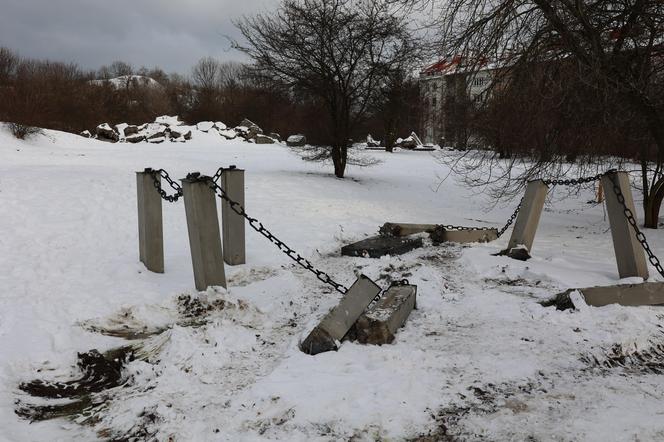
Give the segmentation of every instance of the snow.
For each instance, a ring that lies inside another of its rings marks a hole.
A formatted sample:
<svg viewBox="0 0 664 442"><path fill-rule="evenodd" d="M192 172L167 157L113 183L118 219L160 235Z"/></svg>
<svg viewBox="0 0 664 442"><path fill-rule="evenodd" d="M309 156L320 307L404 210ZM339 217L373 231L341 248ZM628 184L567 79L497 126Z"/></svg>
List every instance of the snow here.
<svg viewBox="0 0 664 442"><path fill-rule="evenodd" d="M150 77L138 75L126 75L122 76L111 78L107 80L91 80L89 83L94 85L101 86L105 84L109 84L113 87L117 89L122 88L135 84L140 86L155 87L161 87L161 84L152 78Z"/></svg>
<svg viewBox="0 0 664 442"><path fill-rule="evenodd" d="M593 189L546 206L529 262L490 255L505 247L507 237L490 244L430 246L400 256L377 259L339 257L341 245L373 235L385 221L501 226L513 210L516 200L485 210L494 202L448 179L441 184L438 177L448 174L432 155L463 155L455 152L374 152L382 163L369 169L349 168L347 179L337 180L330 173L331 166L304 162L281 145L253 145L203 133L186 144L110 144L50 130L23 143L0 129L0 232L0 390L0 441L91 440L124 436L141 423L160 440L401 440L437 433L444 423L450 434L466 440L656 440L664 438L664 381L637 363L611 368L593 365L590 360L607 361L618 345L625 354L649 351L662 344L662 308L589 307L572 294L577 310L559 311L537 303L569 288L619 283L608 225L602 206L587 204ZM260 236L247 229L247 265L226 268L229 289L194 290L183 204L164 204L165 275L151 274L138 261L135 172L146 167L165 168L176 180L195 170L211 175L219 167L233 164L246 170L247 211L283 240L345 285L350 285L359 271L386 287L390 280L406 278L418 286L417 308L391 345L379 347L343 342L339 351L309 357L296 348L305 328L322 317L341 295L319 283L313 275L297 267ZM95 348L103 351L129 342L96 331L124 327L163 333L139 342L150 356L125 366L125 386L113 389L97 423L80 424L64 418L30 424L14 415L15 402L42 403L17 389L19 382L37 378L66 379L75 373L76 354ZM183 293L212 309L202 319L187 317L177 304ZM663 256L664 233L646 230L652 249Z"/></svg>

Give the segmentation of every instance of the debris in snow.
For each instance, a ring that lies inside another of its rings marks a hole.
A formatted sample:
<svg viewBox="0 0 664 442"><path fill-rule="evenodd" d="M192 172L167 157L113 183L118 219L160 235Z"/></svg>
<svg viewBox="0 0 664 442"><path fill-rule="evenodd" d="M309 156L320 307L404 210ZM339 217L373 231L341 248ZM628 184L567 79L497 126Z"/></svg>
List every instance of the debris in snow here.
<svg viewBox="0 0 664 442"><path fill-rule="evenodd" d="M268 136L260 134L257 134L255 138L255 143L258 144L274 144L275 140L272 138Z"/></svg>
<svg viewBox="0 0 664 442"><path fill-rule="evenodd" d="M196 126L198 130L202 132L207 133L215 126L215 123L207 121L203 122L199 122Z"/></svg>
<svg viewBox="0 0 664 442"><path fill-rule="evenodd" d="M380 147L380 141L378 141L374 140L371 134L369 134L366 141L367 147L373 147L375 148Z"/></svg>
<svg viewBox="0 0 664 442"><path fill-rule="evenodd" d="M95 130L96 135L98 139L105 141L115 142L119 141L119 134L112 128L106 122L97 126Z"/></svg>
<svg viewBox="0 0 664 442"><path fill-rule="evenodd" d="M305 146L307 141L305 136L300 134L296 135L292 135L287 138L287 146L292 147L300 147Z"/></svg>

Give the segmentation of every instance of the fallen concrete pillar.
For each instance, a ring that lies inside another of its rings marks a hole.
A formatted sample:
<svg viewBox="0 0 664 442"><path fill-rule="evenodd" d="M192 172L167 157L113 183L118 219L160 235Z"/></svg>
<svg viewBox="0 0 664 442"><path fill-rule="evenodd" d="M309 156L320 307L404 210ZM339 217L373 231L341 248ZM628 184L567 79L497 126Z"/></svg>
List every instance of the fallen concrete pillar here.
<svg viewBox="0 0 664 442"><path fill-rule="evenodd" d="M625 306L635 306L664 305L664 282L654 282L650 283L630 284L613 286L599 287L577 289L584 298L586 303L591 306L598 307L605 306L611 304L617 304Z"/></svg>
<svg viewBox="0 0 664 442"><path fill-rule="evenodd" d="M246 263L245 226L245 219L231 209L231 205L226 200L222 200L222 221L224 261L230 265L240 265ZM245 201L244 170L232 166L223 171L221 187L226 193L230 199L245 207Z"/></svg>
<svg viewBox="0 0 664 442"><path fill-rule="evenodd" d="M210 186L211 177L193 174L182 180L182 184L192 260L196 289L202 291L211 286L221 286L226 287L226 281L219 225L216 206L216 196L214 191Z"/></svg>
<svg viewBox="0 0 664 442"><path fill-rule="evenodd" d="M528 183L523 201L514 226L511 237L506 250L508 251L521 245L525 245L528 251L532 251L532 246L546 198L548 190L548 186L541 180L535 180Z"/></svg>
<svg viewBox="0 0 664 442"><path fill-rule="evenodd" d="M337 349L337 342L341 340L376 296L381 292L381 288L366 276L361 275L342 298L338 305L331 310L300 344L300 349L304 352L312 355Z"/></svg>
<svg viewBox="0 0 664 442"><path fill-rule="evenodd" d="M423 246L423 240L420 238L406 238L396 237L376 236L342 247L341 254L345 256L361 256L375 258L387 255L400 255Z"/></svg>
<svg viewBox="0 0 664 442"><path fill-rule="evenodd" d="M636 212L630 186L629 175L625 172L613 172L602 177L602 186L604 190L606 204L619 274L620 278L637 277L648 278L648 269L644 250L637 239L634 230L628 221L624 213L624 207L619 201L614 189L614 181L619 188L624 198L625 205L631 210L636 220Z"/></svg>
<svg viewBox="0 0 664 442"><path fill-rule="evenodd" d="M161 177L153 174L152 170L146 169L145 171L136 173L137 177L137 194L138 216L139 238L139 254L140 260L146 267L150 271L157 273L164 273L163 223L162 216L162 200L160 195L155 187L155 179L161 181Z"/></svg>
<svg viewBox="0 0 664 442"><path fill-rule="evenodd" d="M438 226L435 224L421 224L399 223L391 223L387 222L379 230L380 234L384 236L392 236L399 237L408 236L414 234L426 232L431 232Z"/></svg>
<svg viewBox="0 0 664 442"><path fill-rule="evenodd" d="M430 233L430 237L433 243L437 244L445 242L464 243L473 243L477 242L484 243L498 239L497 233L498 233L497 229L492 229L484 230L480 229L466 230L446 230L443 226L438 226L434 231Z"/></svg>
<svg viewBox="0 0 664 442"><path fill-rule="evenodd" d="M416 306L416 300L417 286L411 285L392 286L386 291L385 295L358 319L354 326L354 333L356 338L360 343L378 345L387 344L392 342L398 329L404 325L411 312Z"/></svg>

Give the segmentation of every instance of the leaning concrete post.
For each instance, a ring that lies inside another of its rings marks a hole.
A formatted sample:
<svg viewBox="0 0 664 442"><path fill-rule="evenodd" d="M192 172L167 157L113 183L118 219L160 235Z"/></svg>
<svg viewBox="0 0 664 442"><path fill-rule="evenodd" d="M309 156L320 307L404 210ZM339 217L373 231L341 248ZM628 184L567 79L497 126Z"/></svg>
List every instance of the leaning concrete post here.
<svg viewBox="0 0 664 442"><path fill-rule="evenodd" d="M509 243L508 242L507 252L520 245L525 245L530 253L546 198L548 190L548 186L541 180L535 180L528 183L522 205L516 220Z"/></svg>
<svg viewBox="0 0 664 442"><path fill-rule="evenodd" d="M214 191L209 184L212 178L193 174L182 180L182 184L189 238L196 289L202 291L211 286L221 286L226 287L226 282L218 218L216 208L216 197Z"/></svg>
<svg viewBox="0 0 664 442"><path fill-rule="evenodd" d="M138 213L139 239L139 253L140 261L143 262L147 269L153 272L160 273L164 273L163 229L162 212L162 200L154 185L154 179L161 180L160 175L153 176L152 170L147 169L142 172L137 172L137 191Z"/></svg>
<svg viewBox="0 0 664 442"><path fill-rule="evenodd" d="M246 263L245 243L245 219L232 210L230 204L226 201L222 199L222 221L223 241L224 261L230 265L238 265ZM244 170L238 169L234 166L231 166L223 171L221 187L226 192L230 199L238 203L244 208L245 206Z"/></svg>
<svg viewBox="0 0 664 442"><path fill-rule="evenodd" d="M625 200L625 204L632 212L636 220L636 212L630 186L629 175L625 172L613 172L602 177L602 185L604 189L605 200L608 213L616 258L620 278L637 277L648 278L647 264L644 251L637 239L634 230L630 225L624 213L624 207L619 201L614 189L614 181L620 190Z"/></svg>

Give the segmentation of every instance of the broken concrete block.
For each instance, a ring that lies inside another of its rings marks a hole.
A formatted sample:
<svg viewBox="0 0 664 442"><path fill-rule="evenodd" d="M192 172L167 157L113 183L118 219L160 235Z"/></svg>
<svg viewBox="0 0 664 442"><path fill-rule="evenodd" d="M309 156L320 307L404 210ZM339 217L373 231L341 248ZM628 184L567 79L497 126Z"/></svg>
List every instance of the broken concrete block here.
<svg viewBox="0 0 664 442"><path fill-rule="evenodd" d="M387 222L379 230L380 234L384 236L397 236L401 237L419 233L426 232L430 233L439 226L435 224L421 224L399 223L391 223Z"/></svg>
<svg viewBox="0 0 664 442"><path fill-rule="evenodd" d="M388 344L392 342L398 329L404 325L411 312L416 306L416 300L417 286L411 285L403 285L390 287L382 298L358 319L354 326L354 333L357 339L360 343L378 345Z"/></svg>
<svg viewBox="0 0 664 442"><path fill-rule="evenodd" d="M341 340L376 296L381 292L381 288L366 276L361 275L342 298L338 305L331 310L300 344L300 349L306 353L312 355L337 349L337 341Z"/></svg>
<svg viewBox="0 0 664 442"><path fill-rule="evenodd" d="M420 238L392 237L376 236L342 247L341 252L343 256L359 256L377 258L387 255L400 255L423 246L423 240Z"/></svg>
<svg viewBox="0 0 664 442"><path fill-rule="evenodd" d="M497 229L490 229L486 230L482 229L464 230L447 230L442 226L438 226L435 230L430 233L430 237L434 244L438 244L444 242L467 243L472 243L476 242L485 243L498 239Z"/></svg>
<svg viewBox="0 0 664 442"><path fill-rule="evenodd" d="M627 306L664 305L664 282L655 282L651 283L630 284L611 286L578 289L588 305L592 306L599 307L611 304L617 304Z"/></svg>
<svg viewBox="0 0 664 442"><path fill-rule="evenodd" d="M531 256L526 246L521 245L510 249L506 253L506 255L511 258L516 260L525 261L530 260Z"/></svg>

